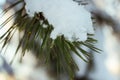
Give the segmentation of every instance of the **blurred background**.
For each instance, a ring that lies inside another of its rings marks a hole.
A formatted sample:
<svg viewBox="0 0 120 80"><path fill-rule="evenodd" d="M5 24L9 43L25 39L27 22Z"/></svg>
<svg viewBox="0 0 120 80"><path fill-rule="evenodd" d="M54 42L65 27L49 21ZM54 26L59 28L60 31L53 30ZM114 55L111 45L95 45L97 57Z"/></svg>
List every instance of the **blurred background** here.
<svg viewBox="0 0 120 80"><path fill-rule="evenodd" d="M95 34L94 38L98 40L96 47L102 50L101 54L95 53L89 50L87 51L90 51L93 57L92 61L89 64L80 59L79 58L78 56L74 55L73 56L78 65L80 69L80 71L76 72L76 76L75 80L120 80L120 40L119 35L120 37L119 31L120 27L118 23L118 26L116 27L115 25L111 25L112 22L107 21L107 19L110 19L115 21L119 23L120 20L119 14L120 10L119 4L120 4L119 0L74 0L80 4L78 5L84 5L85 8L92 13L93 17L97 17L98 20L95 20L94 22ZM37 67L37 61L35 57L33 55L31 51L27 52L23 58L23 62L22 63L18 62L20 61L21 50L18 51L17 57L15 57L15 59L12 65L9 65L9 64L12 60L14 56L15 50L18 48L15 46L18 46L19 40L22 35L23 34L18 32L20 31L17 31L13 34L15 34L9 44L9 46L5 47L8 49L1 50L2 48L2 41L0 44L0 58L1 56L0 63L0 80L56 80L54 74L50 75L52 74L47 70L45 66L41 65L42 66ZM17 0L0 0L0 13L8 6L14 3ZM3 17L1 17L3 15L0 15L0 24L1 23L7 19L10 15L14 14L15 11L19 9L22 4L19 5L12 9ZM0 31L0 36L5 33L6 30L13 24L14 20L13 18L4 28L3 27ZM68 80L67 76L63 75L61 75L61 80ZM97 14L100 12L102 14ZM99 18L98 17L99 15L101 17ZM2 65L3 63L4 65L4 66ZM107 16L104 15L109 15Z"/></svg>

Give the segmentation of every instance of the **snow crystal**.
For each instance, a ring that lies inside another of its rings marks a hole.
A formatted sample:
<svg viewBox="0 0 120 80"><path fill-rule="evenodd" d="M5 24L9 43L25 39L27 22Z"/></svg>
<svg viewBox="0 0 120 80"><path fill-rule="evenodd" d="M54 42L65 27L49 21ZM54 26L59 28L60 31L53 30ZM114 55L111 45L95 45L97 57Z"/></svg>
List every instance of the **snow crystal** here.
<svg viewBox="0 0 120 80"><path fill-rule="evenodd" d="M94 32L92 24L91 15L88 11L83 8L83 6L79 5L71 0L46 0L48 1L44 0L25 0L26 4L26 6L25 6L27 14L29 14L30 17L33 17L35 12L43 12L44 15L49 22L49 23L53 25L54 29L51 34L51 38L54 39L56 39L57 36L64 35L66 39L70 40L71 41L77 40L78 41L85 41L87 38L87 33L91 34L95 33Z"/></svg>

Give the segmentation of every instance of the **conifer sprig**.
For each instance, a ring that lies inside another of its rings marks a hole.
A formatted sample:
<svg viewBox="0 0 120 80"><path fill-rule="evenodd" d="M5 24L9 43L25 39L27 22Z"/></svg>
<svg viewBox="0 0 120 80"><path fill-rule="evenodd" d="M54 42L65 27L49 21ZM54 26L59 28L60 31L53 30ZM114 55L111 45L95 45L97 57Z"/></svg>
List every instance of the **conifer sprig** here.
<svg viewBox="0 0 120 80"><path fill-rule="evenodd" d="M85 46L92 50L96 52L98 52L101 50L95 47L94 48L94 43L98 42L90 36L94 36L89 34L87 35L89 35L88 39L84 42L80 42L76 41L72 42L68 40L63 36L65 35L59 36L54 40L50 38L50 35L53 29L53 28L52 24L49 24L49 23L42 13L43 12L37 13L34 14L36 15L32 18L28 18L30 17L25 13L23 15L24 7L24 6L14 14L9 17L6 21L1 24L2 28L3 27L12 19L15 18L14 24L6 31L6 33L1 36L0 35L0 40L4 41L4 43L2 49L7 45L13 36L14 35L13 31L19 30L20 32L22 31L24 32L23 36L20 41L14 56L15 57L19 49L22 48L22 55L23 57L27 50L29 50L33 51L33 52L37 59L38 59L41 61L43 61L43 63L49 66L53 66L55 69L58 75L62 72L63 72L67 73L70 77L72 80L74 77L76 69L77 70L79 70L77 65L74 60L72 56L72 54L76 54L78 56L83 60L86 62L89 62L89 59L91 59L90 53L83 49L81 46ZM20 3L24 1L23 0L19 0L19 1L9 7L2 12L5 14L10 10L12 8L13 8ZM48 27L46 28L42 27L45 25ZM13 59L11 62L13 62L14 58Z"/></svg>

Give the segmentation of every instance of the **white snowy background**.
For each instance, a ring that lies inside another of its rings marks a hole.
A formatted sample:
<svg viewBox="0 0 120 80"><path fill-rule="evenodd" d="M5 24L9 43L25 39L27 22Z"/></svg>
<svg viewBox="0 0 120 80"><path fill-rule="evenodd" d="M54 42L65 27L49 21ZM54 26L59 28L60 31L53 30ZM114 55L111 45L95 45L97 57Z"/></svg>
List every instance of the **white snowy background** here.
<svg viewBox="0 0 120 80"><path fill-rule="evenodd" d="M119 76L120 74L120 61L119 44L120 44L118 40L112 34L112 29L111 29L107 27L103 28L99 27L99 25L94 25L96 30L95 31L95 37L98 41L98 43L96 45L98 48L103 50L102 54L94 53L95 60L95 70L90 73L90 77L91 77L95 80L120 80ZM24 60L24 64L22 64L23 68L19 68L20 63L19 65L17 62L12 66L17 70L19 69L21 70L15 72L19 72L17 75L20 76L24 76L33 75L28 73L37 73L35 74L41 73L41 75L44 78L45 78L44 76L48 76L47 75L44 68L41 68L40 71L37 72L37 71L33 69L35 64L35 60L33 56L32 57L32 53L31 55L27 55L26 59L25 57ZM12 58L14 54L16 47L18 44L18 38L19 40L18 34L19 36L18 32L14 33L16 34L12 40L9 47L4 56L8 62L11 61ZM80 72L79 70L78 75L80 76L84 75L85 70L86 66L86 63L84 62L76 56L74 56L76 61L80 68ZM101 2L104 1L102 2L106 1L107 5L108 3L107 11L105 11L112 14L110 14L111 16L115 15L116 11L115 13L114 9L117 9L112 7L112 10L111 8L112 2L110 2L115 0L102 0L101 1ZM11 25L12 21L11 22L11 23L5 26L5 28L0 31L0 35L2 35L5 30ZM1 20L3 21L5 19L11 14L15 11L11 10L2 20L1 18L0 21L1 24ZM91 11L92 10L96 10L91 6L93 5L90 5L86 6L86 8ZM0 0L0 5L2 9L2 4L4 4L5 0ZM87 27L89 25L82 23L82 25ZM61 32L55 32L53 33L60 34L61 34ZM24 75L19 74L20 72L25 73L26 74L22 74ZM48 78L44 79L40 79L42 80L49 80L49 78L47 79ZM36 76L38 79L40 75L36 75ZM54 23L54 20L50 22L50 23ZM74 19L76 20L77 16L76 15ZM90 24L89 23L90 27L92 26L91 22ZM61 18L56 16L58 18L63 19L64 17ZM89 16L87 18L90 22ZM58 26L62 26L63 22L61 25L56 25ZM79 10L78 12L83 15ZM24 1L29 1L30 3L30 0L26 0ZM32 58L32 61L28 59ZM82 18L82 20L83 20L85 21L86 20ZM80 36L82 35L78 36L76 37L82 37ZM1 9L0 9L1 12L3 10ZM50 14L46 14L44 15L48 15ZM78 25L75 27L78 27L79 23ZM70 25L72 28L74 25L73 26ZM44 3L44 0L40 0L43 1ZM98 1L99 1L101 0L95 0ZM90 13L85 12L88 14ZM3 53L4 52L0 53L3 54ZM7 0L10 1L12 0ZM55 1L57 0L52 0ZM54 4L53 7L55 6ZM67 23L66 21L64 22ZM57 24L52 24L55 25ZM57 27L56 30L58 29ZM88 28L84 29L85 30ZM71 35L70 38L71 40ZM45 75L42 74L44 73ZM66 6L65 4L64 6ZM69 12L71 12L70 10ZM79 15L78 13L77 15ZM77 20L79 20L78 18ZM72 23L71 21L70 23ZM85 40L84 38L83 40ZM29 51L28 53L30 53ZM24 80L23 78L22 80ZM35 80L37 80L36 78ZM66 1L67 3L67 0ZM102 7L101 8L102 10ZM85 15L86 17L86 14ZM65 29L64 30L65 32ZM74 35L74 32L73 33ZM20 54L20 51L19 52Z"/></svg>

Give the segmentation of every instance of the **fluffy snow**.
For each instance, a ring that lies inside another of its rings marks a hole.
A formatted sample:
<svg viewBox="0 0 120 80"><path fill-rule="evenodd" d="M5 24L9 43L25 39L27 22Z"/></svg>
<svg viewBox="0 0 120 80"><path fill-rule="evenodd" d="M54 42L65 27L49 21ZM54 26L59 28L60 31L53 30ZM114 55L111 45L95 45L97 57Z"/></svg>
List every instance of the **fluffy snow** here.
<svg viewBox="0 0 120 80"><path fill-rule="evenodd" d="M87 38L87 33L91 34L95 34L94 33L91 17L91 14L86 10L85 10L83 6L79 5L75 2L74 2L71 0L25 0L26 4L26 6L25 6L27 14L31 17L33 17L35 12L43 12L44 15L49 22L49 23L53 25L54 29L51 34L51 38L54 39L56 39L57 36L64 35L66 39L70 40L71 41L85 41Z"/></svg>

